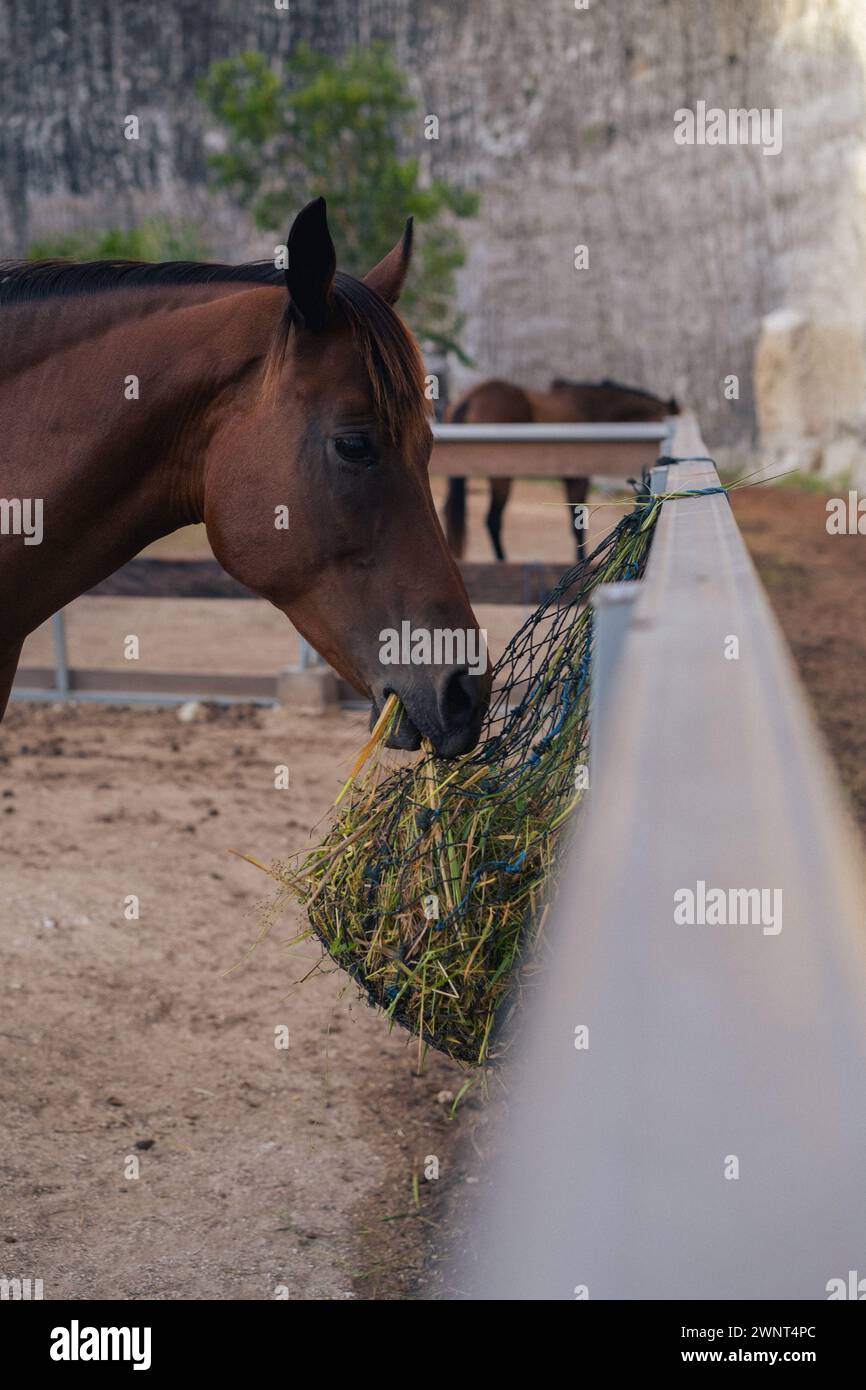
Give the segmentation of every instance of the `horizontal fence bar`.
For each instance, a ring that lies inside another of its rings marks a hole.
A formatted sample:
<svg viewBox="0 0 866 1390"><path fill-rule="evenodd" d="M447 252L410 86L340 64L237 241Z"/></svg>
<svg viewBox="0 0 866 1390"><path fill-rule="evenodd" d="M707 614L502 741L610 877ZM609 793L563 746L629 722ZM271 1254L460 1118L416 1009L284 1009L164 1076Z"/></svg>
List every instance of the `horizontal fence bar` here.
<svg viewBox="0 0 866 1390"><path fill-rule="evenodd" d="M484 423L474 424L437 422L431 425L435 442L556 443L607 442L611 443L660 442L667 437L670 428L666 422L652 423L635 422L615 423Z"/></svg>
<svg viewBox="0 0 866 1390"><path fill-rule="evenodd" d="M472 605L538 605L554 590L569 566L562 562L556 564L536 562L519 563L506 561L497 563L462 562L460 568ZM565 505L561 524L565 527Z"/></svg>
<svg viewBox="0 0 866 1390"><path fill-rule="evenodd" d="M725 496L717 492L664 502L640 591L628 610L606 681L601 736L594 737L587 816L576 837L546 935L552 956L543 982L533 992L496 1167L457 1285L474 1297L498 1299L826 1299L833 1280L864 1269L866 1138L866 954L862 852L784 643ZM668 467L667 490L718 488L714 465L689 461ZM707 454L697 429L685 420L672 443L675 457Z"/></svg>
<svg viewBox="0 0 866 1390"><path fill-rule="evenodd" d="M595 476L626 480L651 467L672 427L673 418L662 422L511 424L481 424L437 423L433 425L434 445L430 462L430 474L467 477L582 478Z"/></svg>
<svg viewBox="0 0 866 1390"><path fill-rule="evenodd" d="M215 559L197 559L174 561L145 558L138 558L129 562L95 587L87 592L86 597L201 599L255 599L260 597L226 573Z"/></svg>
<svg viewBox="0 0 866 1390"><path fill-rule="evenodd" d="M226 574L215 560L166 561L151 559L135 559L87 593L85 597L201 599L253 599L257 596ZM466 562L460 566L471 602L478 603L523 605L539 603L556 585L568 564L504 562L500 563Z"/></svg>
<svg viewBox="0 0 866 1390"><path fill-rule="evenodd" d="M120 706L135 705L159 707L172 707L195 702L205 702L222 706L249 705L273 706L279 702L275 699L247 696L231 696L221 693L209 693L187 689L182 693L161 693L151 690L78 689L62 693L58 690L24 685L13 687L12 700L27 703L53 703L65 700L75 703L103 704Z"/></svg>
<svg viewBox="0 0 866 1390"><path fill-rule="evenodd" d="M194 672L167 672L148 670L121 670L86 668L69 668L66 694L75 699L92 696L148 694L207 699L219 696L239 699L276 701L276 677L267 675L218 674ZM17 675L15 693L17 697L19 688L33 692L53 693L55 697L62 693L55 684L55 669L48 667L20 667Z"/></svg>
<svg viewBox="0 0 866 1390"><path fill-rule="evenodd" d="M541 442L535 443L476 441L457 441L435 443L428 468L432 475L475 478L541 478L554 479L599 477L623 480L639 476L655 462L659 449L658 441L629 441L616 444L603 442Z"/></svg>
<svg viewBox="0 0 866 1390"><path fill-rule="evenodd" d="M116 704L179 704L196 700L228 705L242 703L273 705L279 703L278 677L265 675L246 677L228 673L121 672L114 670L90 668L72 668L68 673L70 681L65 692L59 688L54 667L20 667L12 694L12 699L24 701L56 701L66 698L76 701ZM336 690L338 702L346 708L369 708L369 704L343 679L337 677Z"/></svg>

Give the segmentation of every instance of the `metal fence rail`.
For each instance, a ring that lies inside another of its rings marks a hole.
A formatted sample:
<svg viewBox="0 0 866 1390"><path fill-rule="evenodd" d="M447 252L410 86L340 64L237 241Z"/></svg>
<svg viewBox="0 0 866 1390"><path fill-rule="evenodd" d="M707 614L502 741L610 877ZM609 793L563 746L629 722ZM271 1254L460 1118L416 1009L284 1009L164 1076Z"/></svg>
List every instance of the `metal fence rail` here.
<svg viewBox="0 0 866 1390"><path fill-rule="evenodd" d="M457 1286L483 1298L827 1298L828 1281L866 1275L866 948L866 887L860 850L780 633L724 495L714 494L664 503L646 573L630 602L606 597L599 608L590 801L555 906L551 933L553 964L532 1002L496 1171ZM729 894L757 888L781 893L759 923L726 925L678 924L674 895L691 888L699 913L700 884ZM668 469L668 489L701 489L719 483L712 463L682 462ZM707 454L696 428L684 420L672 443L678 457Z"/></svg>
<svg viewBox="0 0 866 1390"><path fill-rule="evenodd" d="M624 479L651 466L670 430L671 422L649 423L574 423L479 424L437 423L433 426L434 445L430 462L431 474L477 477L571 477L602 476Z"/></svg>
<svg viewBox="0 0 866 1390"><path fill-rule="evenodd" d="M643 442L656 443L670 433L666 422L578 423L456 423L436 422L431 426L435 443L463 442L528 443L606 443L617 445L624 443Z"/></svg>

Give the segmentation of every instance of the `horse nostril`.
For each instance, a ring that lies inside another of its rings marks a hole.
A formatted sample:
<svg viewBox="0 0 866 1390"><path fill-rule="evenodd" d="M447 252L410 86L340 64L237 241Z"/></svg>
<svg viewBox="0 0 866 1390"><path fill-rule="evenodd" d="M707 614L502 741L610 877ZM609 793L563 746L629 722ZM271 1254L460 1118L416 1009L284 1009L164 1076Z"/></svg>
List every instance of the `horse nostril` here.
<svg viewBox="0 0 866 1390"><path fill-rule="evenodd" d="M441 712L444 726L448 727L468 721L477 708L478 700L477 685L465 667L450 672L446 678L441 698Z"/></svg>

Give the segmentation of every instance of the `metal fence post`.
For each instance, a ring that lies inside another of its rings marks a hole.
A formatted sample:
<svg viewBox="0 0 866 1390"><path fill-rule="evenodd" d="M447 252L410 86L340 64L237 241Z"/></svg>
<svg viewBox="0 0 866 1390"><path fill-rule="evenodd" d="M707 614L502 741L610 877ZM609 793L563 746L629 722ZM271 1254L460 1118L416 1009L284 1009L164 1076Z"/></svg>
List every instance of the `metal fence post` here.
<svg viewBox="0 0 866 1390"><path fill-rule="evenodd" d="M70 685L66 637L65 612L61 610L52 616L52 636L54 656L55 678L57 694L62 698L68 698L70 691Z"/></svg>

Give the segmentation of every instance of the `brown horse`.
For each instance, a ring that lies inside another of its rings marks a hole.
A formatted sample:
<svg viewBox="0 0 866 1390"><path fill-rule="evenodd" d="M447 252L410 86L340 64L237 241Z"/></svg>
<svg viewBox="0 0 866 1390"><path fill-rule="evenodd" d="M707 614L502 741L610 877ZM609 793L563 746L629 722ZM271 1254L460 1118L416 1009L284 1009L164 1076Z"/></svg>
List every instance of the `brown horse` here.
<svg viewBox="0 0 866 1390"><path fill-rule="evenodd" d="M411 218L401 241L362 281L338 272L323 199L300 212L289 234L286 272L269 262L245 265L17 262L0 266L0 717L5 708L24 638L52 614L105 578L155 539L189 523L204 521L214 553L228 572L284 612L313 646L379 711L389 692L398 694L406 711L390 745L416 748L424 735L445 758L473 747L489 697L489 673L471 672L452 644L439 664L391 664L383 654L383 634L409 623L414 631L466 633L470 647L479 633L461 578L436 516L426 473L431 444L422 363L416 344L393 310L411 258Z"/></svg>
<svg viewBox="0 0 866 1390"><path fill-rule="evenodd" d="M446 412L446 419L455 423L526 423L655 422L679 411L676 399L664 400L638 388L629 387L607 379L595 383L553 379L547 392L531 391L501 380L488 380L471 389ZM459 557L463 555L465 544L466 490L464 478L450 478L445 508L446 532L453 552ZM505 560L501 538L502 520L513 482L512 478L490 478L491 499L486 522L497 559ZM585 502L589 486L588 478L569 478L564 480L567 499L571 507ZM577 560L583 559L585 554L584 531L576 530Z"/></svg>

